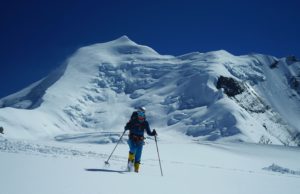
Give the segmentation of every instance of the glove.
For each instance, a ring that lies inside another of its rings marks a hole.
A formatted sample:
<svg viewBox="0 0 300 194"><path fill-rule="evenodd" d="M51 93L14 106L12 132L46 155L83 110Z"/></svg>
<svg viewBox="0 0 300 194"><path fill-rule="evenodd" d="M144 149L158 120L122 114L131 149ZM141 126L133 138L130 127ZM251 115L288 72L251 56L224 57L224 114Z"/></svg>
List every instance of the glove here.
<svg viewBox="0 0 300 194"><path fill-rule="evenodd" d="M127 124L124 128L124 132L125 131L129 130L129 128Z"/></svg>
<svg viewBox="0 0 300 194"><path fill-rule="evenodd" d="M124 128L124 131L129 130L131 128L130 124L131 126L130 122L127 122Z"/></svg>
<svg viewBox="0 0 300 194"><path fill-rule="evenodd" d="M153 129L152 134L153 136L157 136L157 133L155 129Z"/></svg>

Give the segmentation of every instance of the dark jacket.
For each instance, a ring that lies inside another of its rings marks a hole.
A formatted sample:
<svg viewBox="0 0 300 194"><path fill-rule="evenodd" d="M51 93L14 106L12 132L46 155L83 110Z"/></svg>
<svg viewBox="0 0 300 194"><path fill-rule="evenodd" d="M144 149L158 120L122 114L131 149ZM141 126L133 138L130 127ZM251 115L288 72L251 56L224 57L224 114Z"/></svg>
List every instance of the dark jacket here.
<svg viewBox="0 0 300 194"><path fill-rule="evenodd" d="M149 136L153 136L156 134L153 132L151 132L148 121L146 119L142 122L141 123L138 119L137 112L133 112L130 121L126 124L125 129L130 131L130 135L136 135L134 136L144 137L144 132L146 131Z"/></svg>

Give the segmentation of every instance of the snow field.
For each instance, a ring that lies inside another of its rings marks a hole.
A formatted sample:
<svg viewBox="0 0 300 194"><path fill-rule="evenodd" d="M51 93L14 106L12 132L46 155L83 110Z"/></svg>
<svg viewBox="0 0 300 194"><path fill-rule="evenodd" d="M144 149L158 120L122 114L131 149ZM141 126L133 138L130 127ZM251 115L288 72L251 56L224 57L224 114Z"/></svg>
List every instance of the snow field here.
<svg viewBox="0 0 300 194"><path fill-rule="evenodd" d="M88 193L92 194L107 193L154 193L197 193L201 192L210 193L247 193L268 193L277 194L282 193L297 194L300 181L300 175L279 173L262 169L275 163L281 166L299 171L300 149L294 148L277 146L229 143L195 142L182 139L178 144L170 139L161 139L158 144L161 157L164 176L161 177L154 140L148 139L143 151L141 168L138 174L125 172L127 160L128 148L125 142L118 146L108 166L104 164L115 145L114 143L106 144L66 143L50 142L46 143L29 141L21 143L13 140L7 140L14 149L4 150L2 140L0 150L1 164L0 168L1 172L0 180L1 184L1 190L11 194L18 193L28 194L39 193L49 194L58 193L67 194Z"/></svg>

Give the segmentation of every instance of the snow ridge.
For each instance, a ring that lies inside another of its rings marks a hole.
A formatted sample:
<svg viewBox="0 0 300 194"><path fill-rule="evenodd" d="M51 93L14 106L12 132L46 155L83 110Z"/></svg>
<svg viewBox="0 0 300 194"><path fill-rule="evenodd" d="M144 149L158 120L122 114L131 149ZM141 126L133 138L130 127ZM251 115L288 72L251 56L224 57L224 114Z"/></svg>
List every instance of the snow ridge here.
<svg viewBox="0 0 300 194"><path fill-rule="evenodd" d="M272 164L271 166L263 168L263 170L271 171L276 172L278 172L284 174L300 175L300 171L290 170L292 169L282 167L276 164Z"/></svg>
<svg viewBox="0 0 300 194"><path fill-rule="evenodd" d="M278 59L274 57L259 54L239 56L235 56L223 50L204 53L194 52L179 56L161 55L149 47L136 44L125 35L118 39L105 43L91 45L81 48L56 72L23 90L0 100L0 119L7 130L7 136L17 138L50 138L67 133L94 132L121 132L135 106L147 106L147 117L152 127L157 128L161 132L176 131L192 137L197 140L266 143L295 146L300 145L300 96L300 62L294 58L286 58ZM221 77L234 80L233 82L240 86L240 91L232 96L227 93L229 89L236 90L227 84L218 89L217 84Z"/></svg>

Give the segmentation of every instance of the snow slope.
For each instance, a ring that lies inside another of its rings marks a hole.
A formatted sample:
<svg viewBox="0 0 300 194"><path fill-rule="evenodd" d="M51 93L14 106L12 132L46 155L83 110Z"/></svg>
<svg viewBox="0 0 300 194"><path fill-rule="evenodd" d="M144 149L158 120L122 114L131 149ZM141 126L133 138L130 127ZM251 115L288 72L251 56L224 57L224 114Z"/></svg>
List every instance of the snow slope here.
<svg viewBox="0 0 300 194"><path fill-rule="evenodd" d="M223 50L204 53L195 52L179 56L167 56L159 54L149 47L136 44L125 36L116 40L81 48L60 67L43 79L14 94L0 99L0 125L4 127L5 134L0 134L0 193L11 194L58 194L97 194L168 193L177 194L181 193L264 194L298 194L300 181L300 150L299 115L300 106L299 99L300 89L299 85L300 63L293 57L278 59L274 57L258 54L235 56ZM161 177L155 142L152 137L147 137L143 152L140 174L125 172L128 150L126 134L110 160L110 167L104 164L118 140L131 113L138 106L145 106L147 110L147 117L152 128L156 128L158 132L158 142L164 176Z"/></svg>
<svg viewBox="0 0 300 194"><path fill-rule="evenodd" d="M147 117L152 127L157 128L159 132L177 131L200 140L239 142L248 142L287 145L295 146L300 144L300 119L299 87L300 63L294 58L278 59L274 57L258 54L235 56L223 50L205 53L194 52L180 56L171 56L161 55L149 47L137 44L124 36L116 40L110 42L93 45L81 48L53 73L23 90L0 100L0 121L5 129L6 136L12 138L43 139L52 139L60 135L73 133L88 132L122 131L124 126L135 106L144 106L148 109ZM234 87L224 84L218 89L217 84L221 76L233 79L235 87L240 87L242 93L238 93L233 96L228 96L226 91L235 91Z"/></svg>
<svg viewBox="0 0 300 194"><path fill-rule="evenodd" d="M78 143L27 141L22 140L0 139L0 154L1 162L0 169L1 173L0 178L1 187L0 192L8 194L35 194L39 193L48 194L58 193L63 194L79 194L83 193L94 194L101 194L108 193L113 194L154 193L160 194L170 193L174 194L185 193L193 194L200 193L212 194L216 193L229 194L263 194L267 193L274 194L280 194L284 193L299 194L300 174L300 168L299 164L300 152L298 148L278 146L234 143L224 143L202 142L196 143L190 140L184 139L176 134L171 133L159 139L159 149L162 161L163 178L160 173L155 144L152 139L147 139L144 149L140 174L124 172L127 160L128 146L124 144L120 144L110 161L110 166L105 166L104 162L116 144L94 144ZM85 138L85 142L89 139L93 142L93 135L89 134L90 138Z"/></svg>

